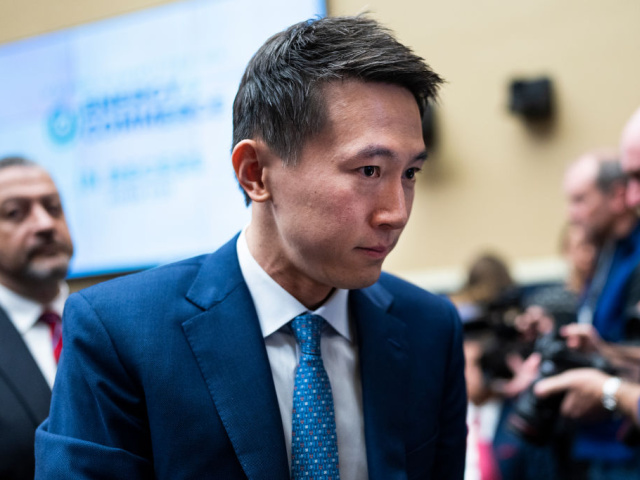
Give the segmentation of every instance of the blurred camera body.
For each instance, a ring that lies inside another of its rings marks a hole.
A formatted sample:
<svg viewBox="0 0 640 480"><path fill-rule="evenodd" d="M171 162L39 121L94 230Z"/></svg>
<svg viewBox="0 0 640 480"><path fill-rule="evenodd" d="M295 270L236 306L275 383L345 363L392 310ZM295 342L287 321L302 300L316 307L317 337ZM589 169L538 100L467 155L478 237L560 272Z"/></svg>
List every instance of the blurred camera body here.
<svg viewBox="0 0 640 480"><path fill-rule="evenodd" d="M558 419L560 406L564 397L562 393L543 398L537 397L533 390L536 383L541 379L553 376L574 368L594 368L610 374L617 372L604 357L598 354L585 354L567 347L564 339L556 333L551 333L538 339L533 349L541 355L541 361L538 378L517 399L508 420L508 425L514 432L531 443L542 445L547 443L554 434L556 423Z"/></svg>

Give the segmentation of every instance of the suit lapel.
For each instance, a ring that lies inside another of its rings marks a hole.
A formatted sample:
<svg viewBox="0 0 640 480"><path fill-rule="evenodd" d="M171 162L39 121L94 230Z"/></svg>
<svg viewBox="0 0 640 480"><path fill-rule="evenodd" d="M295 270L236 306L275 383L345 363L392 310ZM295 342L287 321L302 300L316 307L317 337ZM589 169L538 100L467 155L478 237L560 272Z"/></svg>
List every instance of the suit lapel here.
<svg viewBox="0 0 640 480"><path fill-rule="evenodd" d="M4 311L0 308L0 377L5 380L18 398L36 427L48 416L51 397L51 391L39 368L19 333Z"/></svg>
<svg viewBox="0 0 640 480"><path fill-rule="evenodd" d="M408 372L407 342L405 338L406 327L402 321L387 313L392 301L391 295L378 284L365 290L352 292L350 299L350 306L355 318L360 352L364 422L369 476L371 480L406 479L406 452L403 434L405 427L404 402L407 398Z"/></svg>
<svg viewBox="0 0 640 480"><path fill-rule="evenodd" d="M242 276L236 256L234 239L209 258L202 268L187 296L190 301L203 308L205 312L183 323L183 329L193 351L221 419L238 458L248 479L288 478L289 471L281 417L266 348L253 303Z"/></svg>

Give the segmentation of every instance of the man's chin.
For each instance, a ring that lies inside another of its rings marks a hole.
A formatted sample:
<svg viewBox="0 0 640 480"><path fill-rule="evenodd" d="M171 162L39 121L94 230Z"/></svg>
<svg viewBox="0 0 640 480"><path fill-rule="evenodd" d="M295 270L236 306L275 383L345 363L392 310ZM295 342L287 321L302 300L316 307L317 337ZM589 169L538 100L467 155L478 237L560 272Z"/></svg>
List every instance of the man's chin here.
<svg viewBox="0 0 640 480"><path fill-rule="evenodd" d="M338 287L341 288L350 290L361 289L366 288L376 283L381 275L381 268L375 269L366 269L369 271L362 271L360 275L346 279L343 283L344 284Z"/></svg>
<svg viewBox="0 0 640 480"><path fill-rule="evenodd" d="M30 264L25 272L25 276L37 282L60 281L65 279L67 275L69 266L69 258L64 258L52 259L54 258L35 261Z"/></svg>

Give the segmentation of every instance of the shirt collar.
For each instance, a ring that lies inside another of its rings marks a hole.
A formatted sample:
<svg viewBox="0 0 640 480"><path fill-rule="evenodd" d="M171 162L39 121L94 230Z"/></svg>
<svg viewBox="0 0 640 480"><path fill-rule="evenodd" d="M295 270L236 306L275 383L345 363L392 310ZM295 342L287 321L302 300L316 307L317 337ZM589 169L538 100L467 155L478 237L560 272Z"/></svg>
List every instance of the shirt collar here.
<svg viewBox="0 0 640 480"><path fill-rule="evenodd" d="M50 310L62 315L64 304L69 294L69 289L66 282L60 282L60 291L56 298L47 305L43 305L30 299L17 294L0 283L0 303L14 325L19 332L23 335L36 323L44 310Z"/></svg>
<svg viewBox="0 0 640 480"><path fill-rule="evenodd" d="M293 318L309 310L267 274L253 257L249 250L246 237L246 227L238 238L236 246L239 263L243 276L253 300L262 332L265 338L289 323ZM342 289L336 289L323 305L312 313L322 316L340 335L351 341L352 334L348 317L348 290Z"/></svg>

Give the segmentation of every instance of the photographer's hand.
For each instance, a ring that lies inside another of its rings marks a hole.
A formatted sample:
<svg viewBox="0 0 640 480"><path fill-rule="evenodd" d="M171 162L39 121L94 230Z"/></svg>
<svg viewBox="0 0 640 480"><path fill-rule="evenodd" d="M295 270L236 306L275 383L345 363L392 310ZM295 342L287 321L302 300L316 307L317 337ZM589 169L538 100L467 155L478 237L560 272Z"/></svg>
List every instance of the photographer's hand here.
<svg viewBox="0 0 640 480"><path fill-rule="evenodd" d="M605 411L602 403L603 395L603 384L612 377L596 369L572 369L558 375L541 380L533 387L536 395L543 398L558 393L567 392L561 407L561 413L565 416L573 418L581 418L598 411ZM617 406L616 410L632 419L636 424L640 424L638 413L640 397L640 384L634 382L622 381L615 395Z"/></svg>
<svg viewBox="0 0 640 480"><path fill-rule="evenodd" d="M604 349L605 343L597 331L592 325L575 323L563 326L559 332L561 336L565 338L567 347L585 352L597 352L604 353L600 350Z"/></svg>
<svg viewBox="0 0 640 480"><path fill-rule="evenodd" d="M607 342L602 339L597 331L593 326L586 324L574 324L567 325L560 329L560 335L566 338L567 347L588 353L596 352L605 357L613 365L618 368L625 377L634 380L640 380L640 346L634 345L623 345Z"/></svg>
<svg viewBox="0 0 640 480"><path fill-rule="evenodd" d="M505 360L507 365L513 373L513 378L507 381L496 382L492 385L493 389L503 397L514 398L528 388L538 375L541 358L539 353L533 352L525 361L518 354L508 354Z"/></svg>
<svg viewBox="0 0 640 480"><path fill-rule="evenodd" d="M603 412L602 400L604 383L610 376L596 369L586 368L568 370L560 374L540 380L534 387L534 391L537 396L544 398L554 394L567 392L561 406L561 414L570 418L581 418L589 416L597 412Z"/></svg>
<svg viewBox="0 0 640 480"><path fill-rule="evenodd" d="M528 341L533 340L552 331L554 327L554 320L546 311L543 307L534 305L528 307L524 312L520 314L515 318L514 325L519 332L523 335L524 339Z"/></svg>

